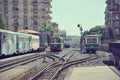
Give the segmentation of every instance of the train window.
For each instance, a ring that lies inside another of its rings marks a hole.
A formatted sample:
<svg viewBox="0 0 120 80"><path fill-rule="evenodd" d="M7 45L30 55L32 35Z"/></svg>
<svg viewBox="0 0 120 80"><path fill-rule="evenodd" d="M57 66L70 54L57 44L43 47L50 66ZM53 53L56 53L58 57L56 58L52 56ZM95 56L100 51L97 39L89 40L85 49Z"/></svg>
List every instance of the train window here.
<svg viewBox="0 0 120 80"><path fill-rule="evenodd" d="M93 38L92 41L92 43L97 43L97 39L95 38Z"/></svg>
<svg viewBox="0 0 120 80"><path fill-rule="evenodd" d="M60 44L52 44L49 46L54 47L60 47L62 45Z"/></svg>
<svg viewBox="0 0 120 80"><path fill-rule="evenodd" d="M97 43L97 38L95 37L96 38L92 37L91 38L87 38L87 41L86 41L88 44Z"/></svg>
<svg viewBox="0 0 120 80"><path fill-rule="evenodd" d="M87 43L91 43L91 39L89 38L87 38Z"/></svg>

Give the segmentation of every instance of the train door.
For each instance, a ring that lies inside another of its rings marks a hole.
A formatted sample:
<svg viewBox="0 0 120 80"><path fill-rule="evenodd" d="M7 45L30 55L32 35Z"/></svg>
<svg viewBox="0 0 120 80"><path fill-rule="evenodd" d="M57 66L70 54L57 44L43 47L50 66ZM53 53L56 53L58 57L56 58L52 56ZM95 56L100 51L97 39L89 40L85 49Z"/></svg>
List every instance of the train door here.
<svg viewBox="0 0 120 80"><path fill-rule="evenodd" d="M20 36L16 35L16 52L19 53L19 37Z"/></svg>

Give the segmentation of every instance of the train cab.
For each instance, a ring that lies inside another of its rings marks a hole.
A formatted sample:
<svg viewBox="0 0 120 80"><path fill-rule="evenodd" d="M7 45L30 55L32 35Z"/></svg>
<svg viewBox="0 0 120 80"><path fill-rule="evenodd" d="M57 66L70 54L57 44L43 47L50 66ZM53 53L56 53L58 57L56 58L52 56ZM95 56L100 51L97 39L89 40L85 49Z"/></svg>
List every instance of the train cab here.
<svg viewBox="0 0 120 80"><path fill-rule="evenodd" d="M50 45L50 49L52 52L55 51L62 51L61 44L59 43L51 43Z"/></svg>
<svg viewBox="0 0 120 80"><path fill-rule="evenodd" d="M89 53L91 51L95 53L99 48L99 47L101 43L100 41L101 41L98 35L86 35L85 40L85 47L84 47L87 53Z"/></svg>

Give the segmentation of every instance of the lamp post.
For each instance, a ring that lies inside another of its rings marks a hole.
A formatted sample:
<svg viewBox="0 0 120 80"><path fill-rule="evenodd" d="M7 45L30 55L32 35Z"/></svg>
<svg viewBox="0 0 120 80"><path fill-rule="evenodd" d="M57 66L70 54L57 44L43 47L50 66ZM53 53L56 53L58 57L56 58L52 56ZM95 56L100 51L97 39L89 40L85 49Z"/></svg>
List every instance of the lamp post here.
<svg viewBox="0 0 120 80"><path fill-rule="evenodd" d="M82 33L83 29L81 24L78 24L77 26L80 30L80 36L81 34L80 41L80 49L82 52L83 46L83 31Z"/></svg>

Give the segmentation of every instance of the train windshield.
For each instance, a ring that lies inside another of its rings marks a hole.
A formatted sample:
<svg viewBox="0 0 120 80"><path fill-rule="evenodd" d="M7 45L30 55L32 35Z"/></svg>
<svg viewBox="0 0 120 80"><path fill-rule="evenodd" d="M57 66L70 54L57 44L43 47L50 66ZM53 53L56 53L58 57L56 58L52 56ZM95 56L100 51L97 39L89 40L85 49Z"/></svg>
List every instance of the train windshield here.
<svg viewBox="0 0 120 80"><path fill-rule="evenodd" d="M87 43L97 43L97 38L87 38Z"/></svg>
<svg viewBox="0 0 120 80"><path fill-rule="evenodd" d="M56 43L54 43L49 46L54 47L60 47L62 45L59 43L54 44Z"/></svg>
<svg viewBox="0 0 120 80"><path fill-rule="evenodd" d="M61 42L61 39L59 38L51 38L51 43L57 43Z"/></svg>

